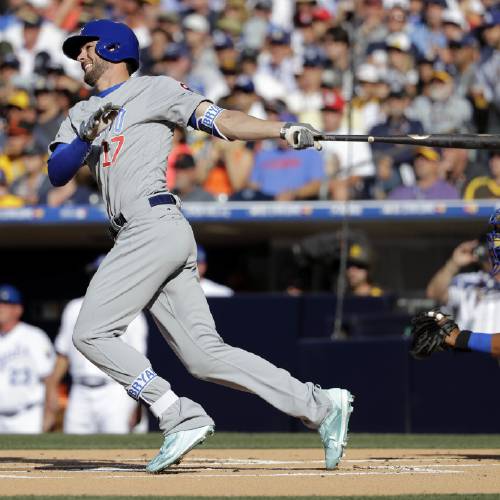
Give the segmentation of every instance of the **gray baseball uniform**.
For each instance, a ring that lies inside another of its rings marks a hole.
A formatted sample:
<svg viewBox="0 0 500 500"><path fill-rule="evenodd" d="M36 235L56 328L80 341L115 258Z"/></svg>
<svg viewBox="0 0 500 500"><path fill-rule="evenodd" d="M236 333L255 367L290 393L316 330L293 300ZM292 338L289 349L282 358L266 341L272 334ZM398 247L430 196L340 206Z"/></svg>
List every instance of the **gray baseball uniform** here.
<svg viewBox="0 0 500 500"><path fill-rule="evenodd" d="M311 383L303 383L258 356L225 344L218 334L199 281L196 262L196 246L191 227L176 204L151 205L147 197L159 192L167 192L165 177L166 160L171 148L174 125L186 127L190 116L205 98L189 90L182 84L168 77L135 77L101 97L93 97L73 107L51 146L72 141L82 122L106 102L123 107L112 124L94 140L87 161L99 184L110 218L122 215L126 222L117 235L114 246L102 263L90 284L73 335L74 344L86 357L123 386L132 397L144 399L160 420L160 427L165 434L214 424L201 406L185 397L178 398L171 389L169 383L155 374L147 358L119 339L127 326L143 308L149 309L165 339L189 371L196 377L256 394L287 414L301 418L310 428L317 428L332 407L323 390Z"/></svg>

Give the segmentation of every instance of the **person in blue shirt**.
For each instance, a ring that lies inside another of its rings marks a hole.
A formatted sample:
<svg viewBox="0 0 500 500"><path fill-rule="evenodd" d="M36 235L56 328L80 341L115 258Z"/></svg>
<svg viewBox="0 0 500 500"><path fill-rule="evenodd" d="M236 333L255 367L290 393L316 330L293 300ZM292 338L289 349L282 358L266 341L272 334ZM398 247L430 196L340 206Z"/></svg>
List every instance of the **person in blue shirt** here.
<svg viewBox="0 0 500 500"><path fill-rule="evenodd" d="M284 140L275 140L272 148L262 150L256 154L250 180L251 188L271 196L276 200L281 201L312 199L318 198L321 184L325 177L323 156L314 149L306 150L290 150Z"/></svg>

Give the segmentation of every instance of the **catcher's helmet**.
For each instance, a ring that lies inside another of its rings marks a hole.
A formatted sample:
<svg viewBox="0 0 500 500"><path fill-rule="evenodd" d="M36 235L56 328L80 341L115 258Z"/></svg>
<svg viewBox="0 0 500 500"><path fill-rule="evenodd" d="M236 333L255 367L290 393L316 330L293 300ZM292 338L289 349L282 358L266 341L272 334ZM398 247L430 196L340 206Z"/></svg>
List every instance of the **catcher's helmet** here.
<svg viewBox="0 0 500 500"><path fill-rule="evenodd" d="M132 30L125 24L108 20L94 20L85 24L78 35L71 36L65 40L62 47L64 54L70 58L76 60L83 45L91 41L97 41L95 50L99 56L108 61L116 63L126 61L130 61L133 66L133 71L137 70L139 66L139 44L137 38Z"/></svg>
<svg viewBox="0 0 500 500"><path fill-rule="evenodd" d="M491 216L489 222L492 226L492 230L487 234L491 262L492 266L492 274L494 275L500 272L500 209L497 209Z"/></svg>

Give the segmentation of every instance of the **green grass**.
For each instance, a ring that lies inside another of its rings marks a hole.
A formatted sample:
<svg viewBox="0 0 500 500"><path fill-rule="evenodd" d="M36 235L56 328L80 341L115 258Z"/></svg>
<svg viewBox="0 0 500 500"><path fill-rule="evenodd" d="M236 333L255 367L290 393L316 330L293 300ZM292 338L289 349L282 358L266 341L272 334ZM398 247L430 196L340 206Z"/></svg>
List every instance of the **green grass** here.
<svg viewBox="0 0 500 500"><path fill-rule="evenodd" d="M162 439L160 433L154 433L142 435L86 435L82 436L66 435L59 433L52 433L39 435L0 435L0 450L29 449L154 449L160 447ZM454 449L463 448L500 448L500 434L489 435L479 434L462 435L444 434L350 434L349 448L429 448L433 449L444 448ZM216 449L239 448L263 449L284 448L318 448L320 444L317 434L312 432L298 433L227 433L221 432L216 434L201 447Z"/></svg>
<svg viewBox="0 0 500 500"><path fill-rule="evenodd" d="M499 496L496 494L469 494L465 495L457 494L431 494L427 495L408 495L386 496L330 496L326 497L312 496L278 496L254 497L247 496L223 497L232 500L305 500L312 499L345 500L379 500L383 499L394 500L418 500L422 499L429 500L498 500ZM181 496L166 497L164 496L67 496L0 496L1 500L106 500L157 500L169 498L167 500L220 500L222 497Z"/></svg>

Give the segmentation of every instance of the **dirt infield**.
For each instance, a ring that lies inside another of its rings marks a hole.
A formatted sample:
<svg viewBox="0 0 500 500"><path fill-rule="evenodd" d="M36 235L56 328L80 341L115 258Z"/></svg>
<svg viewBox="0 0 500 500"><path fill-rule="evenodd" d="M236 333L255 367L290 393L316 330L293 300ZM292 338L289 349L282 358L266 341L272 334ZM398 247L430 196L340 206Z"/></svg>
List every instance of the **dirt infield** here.
<svg viewBox="0 0 500 500"><path fill-rule="evenodd" d="M233 496L240 495L381 495L443 493L500 493L500 450L449 450L353 449L348 451L338 471L324 471L320 449L258 450L221 450L205 449L192 451L181 464L160 475L149 475L144 472L145 463L155 454L152 450L123 450L1 450L0 455L0 495L179 495Z"/></svg>

